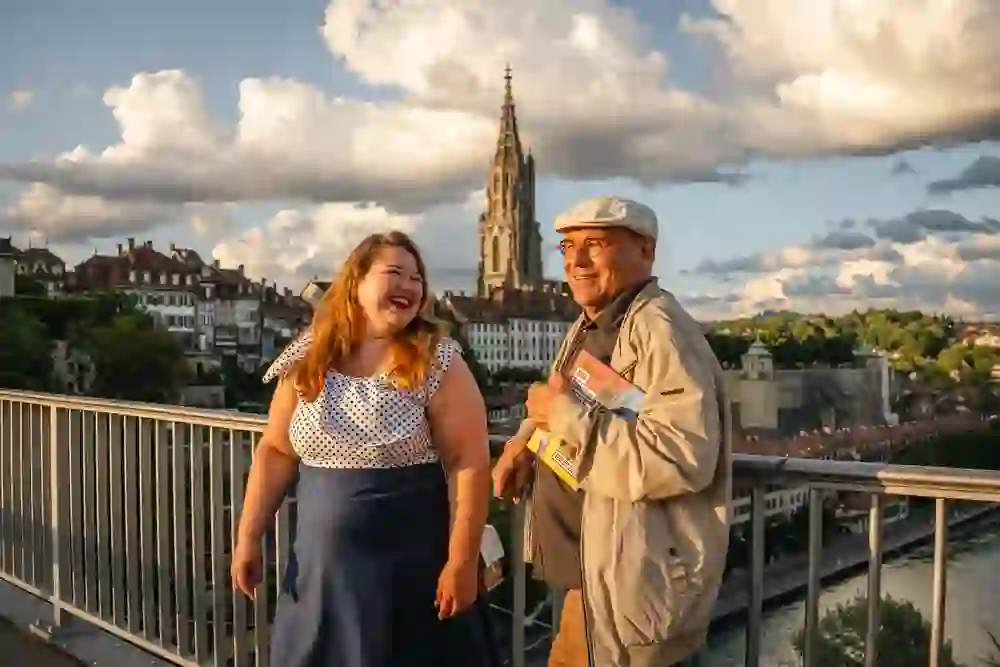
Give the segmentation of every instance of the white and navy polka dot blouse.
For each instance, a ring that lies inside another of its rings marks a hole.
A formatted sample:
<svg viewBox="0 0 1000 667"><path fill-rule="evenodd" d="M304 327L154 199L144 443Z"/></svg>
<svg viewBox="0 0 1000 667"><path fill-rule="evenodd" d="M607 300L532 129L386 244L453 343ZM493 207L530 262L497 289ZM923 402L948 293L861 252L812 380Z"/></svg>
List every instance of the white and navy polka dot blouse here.
<svg viewBox="0 0 1000 667"><path fill-rule="evenodd" d="M431 368L424 386L415 391L398 389L389 382L384 374L376 377L360 378L343 375L333 370L328 372L322 389L314 402L299 401L291 420L289 438L303 465L327 468L350 469L392 468L438 462L439 457L433 446L426 411L430 399L438 388L458 349L457 342L444 337L437 346L437 364ZM264 383L286 374L295 362L304 356L311 341L311 334L307 332L286 348L264 374Z"/></svg>

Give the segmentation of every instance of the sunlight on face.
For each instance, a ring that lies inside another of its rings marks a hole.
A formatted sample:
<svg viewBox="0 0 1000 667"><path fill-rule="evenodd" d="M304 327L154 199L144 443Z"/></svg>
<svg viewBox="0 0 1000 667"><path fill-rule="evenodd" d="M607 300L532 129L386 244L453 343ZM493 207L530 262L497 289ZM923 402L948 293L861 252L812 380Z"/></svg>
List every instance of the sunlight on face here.
<svg viewBox="0 0 1000 667"><path fill-rule="evenodd" d="M371 335L380 336L392 335L408 326L418 314L422 302L425 286L415 257L402 248L386 247L378 250L368 272L357 286L357 297L365 316Z"/></svg>
<svg viewBox="0 0 1000 667"><path fill-rule="evenodd" d="M613 228L603 228L597 229L578 228L566 230L558 247L563 255L565 273L575 301L591 315L603 308L620 293L637 282L651 276L653 247L651 240L625 229Z"/></svg>

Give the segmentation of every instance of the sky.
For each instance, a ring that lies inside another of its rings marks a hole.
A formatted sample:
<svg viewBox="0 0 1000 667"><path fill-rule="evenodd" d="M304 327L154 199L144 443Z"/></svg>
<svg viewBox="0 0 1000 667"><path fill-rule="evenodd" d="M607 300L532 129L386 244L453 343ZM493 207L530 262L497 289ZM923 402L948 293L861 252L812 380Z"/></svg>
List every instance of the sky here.
<svg viewBox="0 0 1000 667"><path fill-rule="evenodd" d="M991 0L487 0L299 0L286 6L265 0L153 3L130 0L0 2L0 233L21 245L48 245L72 265L131 236L166 250L171 242L297 290L312 277L329 278L352 247L371 230L399 229L412 233L425 253L434 289L472 290L477 266L476 226L502 105L504 66L510 64L522 140L538 162L537 215L543 232L547 274L561 275L552 220L582 197L615 193L653 206L661 221L655 273L702 319L784 309L832 314L867 307L917 308L970 318L1000 318L1000 39L1000 2Z"/></svg>

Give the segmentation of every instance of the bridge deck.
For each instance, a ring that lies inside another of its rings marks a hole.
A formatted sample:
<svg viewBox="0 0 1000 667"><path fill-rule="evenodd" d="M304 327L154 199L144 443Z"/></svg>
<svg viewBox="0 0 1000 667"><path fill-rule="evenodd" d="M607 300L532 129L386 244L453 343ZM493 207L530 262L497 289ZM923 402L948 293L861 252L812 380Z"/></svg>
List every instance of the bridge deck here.
<svg viewBox="0 0 1000 667"><path fill-rule="evenodd" d="M0 617L0 665L12 667L84 667L85 663L67 654L56 647L46 643L24 631L9 620Z"/></svg>

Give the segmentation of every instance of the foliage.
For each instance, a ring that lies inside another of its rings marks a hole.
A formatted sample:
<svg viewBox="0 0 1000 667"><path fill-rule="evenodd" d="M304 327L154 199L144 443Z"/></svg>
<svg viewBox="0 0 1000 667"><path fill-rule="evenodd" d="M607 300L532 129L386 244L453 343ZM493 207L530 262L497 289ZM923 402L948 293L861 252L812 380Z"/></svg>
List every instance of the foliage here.
<svg viewBox="0 0 1000 667"><path fill-rule="evenodd" d="M239 366L235 357L224 357L221 368L218 375L224 387L227 407L236 407L243 403L258 403L265 406L269 405L276 383L274 382L266 384L261 381L266 368L262 368L252 372L248 372Z"/></svg>
<svg viewBox="0 0 1000 667"><path fill-rule="evenodd" d="M179 344L169 332L155 327L148 316L136 312L115 315L108 324L95 327L85 332L83 344L96 366L92 393L97 396L119 399L171 403L186 378L187 370Z"/></svg>
<svg viewBox="0 0 1000 667"><path fill-rule="evenodd" d="M0 387L40 391L51 389L52 364L51 341L47 336L44 323L31 314L20 309L9 308L0 317Z"/></svg>
<svg viewBox="0 0 1000 667"><path fill-rule="evenodd" d="M116 293L100 293L91 295L51 299L44 296L18 296L0 301L0 322L12 311L17 309L36 318L44 324L47 337L56 340L72 340L82 336L84 332L93 327L107 325L118 314L139 312L132 296Z"/></svg>
<svg viewBox="0 0 1000 667"><path fill-rule="evenodd" d="M756 338L769 347L777 368L795 368L816 364L834 366L849 363L854 359L853 351L859 343L883 352L897 371L907 374L914 373L931 389L950 389L958 383L973 390L966 403L982 412L998 407L997 397L989 387L992 369L1000 363L1000 351L986 346L969 345L956 337L956 322L948 316L909 311L882 310L855 311L839 317L782 312L715 323L706 336L723 365L736 368L750 345Z"/></svg>
<svg viewBox="0 0 1000 667"><path fill-rule="evenodd" d="M900 601L887 596L880 601L880 628L876 643L879 667L910 667L929 664L930 624L916 607L909 601ZM864 667L864 648L867 631L867 596L859 595L849 603L841 604L826 614L820 622L816 642L816 656L813 664L817 667ZM951 642L947 641L943 647L940 665L944 667L959 667L953 657ZM804 654L804 628L793 637L793 645L800 655Z"/></svg>
<svg viewBox="0 0 1000 667"><path fill-rule="evenodd" d="M25 296L39 296L43 297L47 295L48 291L45 284L28 276L16 273L14 282L16 295Z"/></svg>

